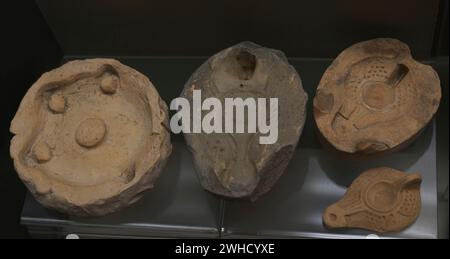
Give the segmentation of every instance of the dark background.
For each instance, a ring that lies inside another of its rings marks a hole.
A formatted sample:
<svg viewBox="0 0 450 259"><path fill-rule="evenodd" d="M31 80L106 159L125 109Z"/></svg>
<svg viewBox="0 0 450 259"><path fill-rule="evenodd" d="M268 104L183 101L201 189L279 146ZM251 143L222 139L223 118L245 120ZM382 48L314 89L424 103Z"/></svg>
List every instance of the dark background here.
<svg viewBox="0 0 450 259"><path fill-rule="evenodd" d="M250 40L262 45L282 50L290 57L332 58L345 48L357 42L377 37L395 37L409 44L416 59L425 60L448 55L448 0L386 0L368 1L354 0L334 1L318 0L310 1L216 0L162 1L126 0L79 0L75 1L39 0L35 1L18 1L0 4L0 49L2 53L0 72L1 93L0 98L0 237L28 237L27 231L20 225L20 215L25 189L15 173L9 154L9 125L21 99L27 90L42 73L59 65L63 56L209 56L224 48L245 40ZM448 133L448 87L443 85L443 100L438 116L445 125L439 129ZM448 187L448 136L437 152L445 154L443 169L447 173L446 183Z"/></svg>
<svg viewBox="0 0 450 259"><path fill-rule="evenodd" d="M440 5L445 5L438 0L379 0L375 1L345 0L338 1L320 0L309 1L219 0L191 0L187 1L171 0L158 1L138 0L125 1L121 0L82 0L72 1L38 0L39 5L64 53L72 55L135 55L158 56L208 56L240 41L251 40L265 46L283 50L289 57L333 57L343 49L356 42L376 37L397 37L409 44L417 57L428 57L432 55L439 36L436 32L440 19Z"/></svg>

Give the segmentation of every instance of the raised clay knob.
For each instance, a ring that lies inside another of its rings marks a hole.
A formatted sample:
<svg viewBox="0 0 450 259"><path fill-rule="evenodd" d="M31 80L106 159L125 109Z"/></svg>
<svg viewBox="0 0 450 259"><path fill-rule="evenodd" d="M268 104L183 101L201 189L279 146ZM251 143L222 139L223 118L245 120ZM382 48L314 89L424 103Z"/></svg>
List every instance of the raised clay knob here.
<svg viewBox="0 0 450 259"><path fill-rule="evenodd" d="M55 113L63 113L65 110L66 106L66 102L65 98L62 93L55 93L50 96L48 105L50 110Z"/></svg>
<svg viewBox="0 0 450 259"><path fill-rule="evenodd" d="M84 147L90 148L95 146L102 141L106 133L106 126L103 120L96 118L89 118L80 123L76 131L76 140L78 144Z"/></svg>

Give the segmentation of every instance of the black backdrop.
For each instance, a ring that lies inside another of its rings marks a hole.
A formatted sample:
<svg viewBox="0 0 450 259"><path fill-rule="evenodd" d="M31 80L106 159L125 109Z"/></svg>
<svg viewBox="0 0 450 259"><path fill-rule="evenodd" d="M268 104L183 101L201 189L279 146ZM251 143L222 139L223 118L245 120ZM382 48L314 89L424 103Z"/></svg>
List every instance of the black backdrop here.
<svg viewBox="0 0 450 259"><path fill-rule="evenodd" d="M444 7L446 0L342 0L338 1L324 0L304 1L288 0L190 0L186 1L172 0L157 1L139 0L81 0L73 1L39 0L37 1L65 54L76 55L134 55L163 56L208 56L224 48L245 40L250 40L263 45L283 50L289 57L334 57L343 49L356 42L377 37L395 37L401 39L410 45L416 57L425 58L433 54L433 49L440 36L439 29L442 18L439 10Z"/></svg>

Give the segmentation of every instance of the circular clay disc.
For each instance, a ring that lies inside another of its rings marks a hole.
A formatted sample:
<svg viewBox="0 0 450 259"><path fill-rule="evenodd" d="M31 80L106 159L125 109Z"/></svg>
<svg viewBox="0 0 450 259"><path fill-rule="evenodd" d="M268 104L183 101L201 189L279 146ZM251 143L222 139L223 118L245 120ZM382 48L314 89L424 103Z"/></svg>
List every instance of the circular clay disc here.
<svg viewBox="0 0 450 259"><path fill-rule="evenodd" d="M323 138L336 149L345 153L358 154L368 154L399 149L412 140L430 121L437 110L441 99L440 81L436 73L430 66L419 63L413 59L407 45L397 40L380 38L355 44L342 52L334 61L324 74L317 89L314 99L314 115L317 126Z"/></svg>
<svg viewBox="0 0 450 259"><path fill-rule="evenodd" d="M144 191L151 188L171 152L170 134L162 124L168 124L168 112L165 104L148 78L131 68L111 59L91 59L72 61L43 75L27 92L11 124L11 132L15 135L11 143L10 151L16 170L33 195L45 206L69 214L83 216L98 216L116 211L137 201L142 195Z"/></svg>
<svg viewBox="0 0 450 259"><path fill-rule="evenodd" d="M213 97L220 101L222 107L226 108L226 99L240 98L246 100L266 101L263 107L268 107L265 111L258 106L258 116L265 115L264 123L270 122L268 112L277 112L278 124L278 136L274 143L266 144L260 142L262 136L268 136L258 129L254 132L210 133L188 134L184 135L192 153L201 184L206 190L219 195L232 198L246 198L254 200L271 189L286 168L294 152L303 128L306 116L307 95L303 89L300 77L282 52L260 46L250 42L243 42L222 51L213 56L197 69L186 84L182 96L186 98L192 103L194 90L201 90L202 99ZM242 121L234 120L233 123L248 128L249 116L245 116ZM278 98L277 110L273 110L269 104L271 98Z"/></svg>

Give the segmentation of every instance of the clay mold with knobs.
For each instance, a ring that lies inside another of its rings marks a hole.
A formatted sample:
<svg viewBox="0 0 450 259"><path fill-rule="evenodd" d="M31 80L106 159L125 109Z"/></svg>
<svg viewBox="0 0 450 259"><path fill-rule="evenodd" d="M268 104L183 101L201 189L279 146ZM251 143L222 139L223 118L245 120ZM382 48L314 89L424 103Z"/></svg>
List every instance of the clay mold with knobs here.
<svg viewBox="0 0 450 259"><path fill-rule="evenodd" d="M291 158L299 139L305 123L307 95L303 90L301 80L295 69L288 62L284 54L277 50L266 48L250 42L243 42L222 51L211 57L197 69L186 84L182 95L192 102L193 90L201 90L202 98L214 97L220 100L224 107L224 98L268 98L278 98L278 138L275 144L259 144L260 133L217 133L183 134L193 154L194 160L199 178L203 187L210 192L229 198L241 198L254 200L271 189L283 172ZM247 124L248 116L243 123Z"/></svg>
<svg viewBox="0 0 450 259"><path fill-rule="evenodd" d="M43 75L27 92L11 124L10 130L15 135L11 142L10 152L17 172L37 200L47 207L64 213L81 216L99 216L114 212L135 202L143 195L144 191L152 188L171 152L170 134L164 125L168 123L168 113L166 105L161 99L149 79L135 70L111 59L89 59L72 61Z"/></svg>
<svg viewBox="0 0 450 259"><path fill-rule="evenodd" d="M441 99L440 81L436 73L430 66L422 64L414 60L407 45L395 39L380 38L355 44L342 52L333 62L324 74L317 89L314 99L314 116L321 139L326 144L330 144L333 149L345 154L358 155L373 155L398 150L406 146L416 137L429 122L437 110Z"/></svg>
<svg viewBox="0 0 450 259"><path fill-rule="evenodd" d="M323 217L323 221L326 226L331 229L348 228L358 228L373 231L380 233L401 231L414 223L420 213L421 207L421 202L420 187L422 179L419 174L407 174L391 168L383 167L369 170L361 174L351 185L341 200L327 208L324 212Z"/></svg>

